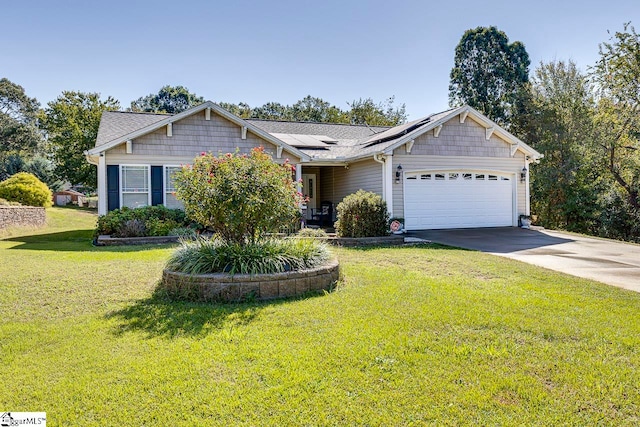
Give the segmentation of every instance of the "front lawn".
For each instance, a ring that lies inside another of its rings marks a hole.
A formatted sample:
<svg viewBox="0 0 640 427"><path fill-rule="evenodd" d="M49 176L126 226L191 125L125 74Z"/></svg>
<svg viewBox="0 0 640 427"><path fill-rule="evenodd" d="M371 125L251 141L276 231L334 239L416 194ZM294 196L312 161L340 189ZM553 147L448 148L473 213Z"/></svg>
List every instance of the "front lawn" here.
<svg viewBox="0 0 640 427"><path fill-rule="evenodd" d="M69 207L48 209L49 227L39 230L4 232L0 252L0 411L46 411L50 425L424 425L639 425L640 419L640 295L486 254L434 246L337 250L345 281L332 294L296 300L235 305L171 303L152 293L173 247L92 247L90 243L95 215Z"/></svg>

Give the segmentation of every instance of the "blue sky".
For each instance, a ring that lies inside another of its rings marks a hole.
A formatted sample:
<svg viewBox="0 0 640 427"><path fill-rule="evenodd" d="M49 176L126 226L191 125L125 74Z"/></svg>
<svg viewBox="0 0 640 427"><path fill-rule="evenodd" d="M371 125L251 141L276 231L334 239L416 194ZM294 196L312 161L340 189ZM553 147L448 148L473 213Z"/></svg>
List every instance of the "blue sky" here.
<svg viewBox="0 0 640 427"><path fill-rule="evenodd" d="M37 98L43 105L59 96L63 90L76 90L114 96L126 108L133 99L156 92L164 85L183 85L193 92L215 102L246 102L255 107L270 101L290 104L310 94L344 108L354 99L371 97L378 102L395 95L396 103L405 103L411 120L448 107L448 87L455 47L466 29L494 25L507 34L511 41L523 41L531 58L533 70L540 61L573 59L583 71L598 59L598 43L608 40L607 30L621 30L625 21L640 27L640 0L582 1L473 1L463 0L442 2L393 0L383 1L209 1L195 0L179 1L28 1L10 0L2 4L0 40L0 76L22 85L29 96Z"/></svg>

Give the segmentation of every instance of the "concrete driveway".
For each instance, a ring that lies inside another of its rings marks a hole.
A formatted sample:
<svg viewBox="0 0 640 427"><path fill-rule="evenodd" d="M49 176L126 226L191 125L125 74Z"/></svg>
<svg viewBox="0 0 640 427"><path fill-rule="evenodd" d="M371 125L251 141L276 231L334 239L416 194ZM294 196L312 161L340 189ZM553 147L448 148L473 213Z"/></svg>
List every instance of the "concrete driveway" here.
<svg viewBox="0 0 640 427"><path fill-rule="evenodd" d="M410 231L409 235L447 245L476 250L510 258L581 277L595 280L611 285L640 292L640 245L630 244L546 230L528 230L512 227L498 228Z"/></svg>

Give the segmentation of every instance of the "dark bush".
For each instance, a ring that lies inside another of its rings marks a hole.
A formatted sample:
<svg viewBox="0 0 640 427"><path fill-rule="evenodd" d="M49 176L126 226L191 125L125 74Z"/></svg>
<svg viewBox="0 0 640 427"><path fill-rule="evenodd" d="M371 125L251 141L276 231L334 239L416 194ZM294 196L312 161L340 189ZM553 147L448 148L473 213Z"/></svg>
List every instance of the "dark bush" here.
<svg viewBox="0 0 640 427"><path fill-rule="evenodd" d="M108 212L107 214L99 217L95 232L95 236L106 234L116 237L133 237L131 233L138 234L142 228L142 236L162 236L169 235L171 230L181 227L187 227L196 228L198 224L193 224L190 220L186 218L184 211L177 209L169 209L161 205L156 206L150 206L132 209L126 207ZM128 221L138 221L135 225L131 223L127 225Z"/></svg>
<svg viewBox="0 0 640 427"><path fill-rule="evenodd" d="M346 197L337 205L337 221L335 224L336 233L342 237L370 237L385 236L389 234L388 229L389 217L386 204L379 195L359 189L357 192Z"/></svg>

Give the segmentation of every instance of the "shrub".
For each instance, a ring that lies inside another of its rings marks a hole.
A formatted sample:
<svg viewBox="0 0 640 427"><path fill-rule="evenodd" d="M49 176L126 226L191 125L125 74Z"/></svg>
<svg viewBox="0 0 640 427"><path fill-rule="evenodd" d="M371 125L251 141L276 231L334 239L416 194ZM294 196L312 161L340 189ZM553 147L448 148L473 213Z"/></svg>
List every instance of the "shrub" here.
<svg viewBox="0 0 640 427"><path fill-rule="evenodd" d="M0 183L0 197L11 202L17 202L23 205L31 206L46 207L52 206L52 194L48 187L35 176L24 172L20 172L1 182Z"/></svg>
<svg viewBox="0 0 640 427"><path fill-rule="evenodd" d="M146 230L144 222L140 220L134 219L124 221L118 229L116 235L119 237L141 237L146 236Z"/></svg>
<svg viewBox="0 0 640 427"><path fill-rule="evenodd" d="M0 206L20 206L22 205L18 202L11 202L4 199L0 198Z"/></svg>
<svg viewBox="0 0 640 427"><path fill-rule="evenodd" d="M249 155L236 153L217 156L204 153L194 160L193 166L186 166L175 174L176 189L177 197L184 202L186 214L204 226L212 228L224 241L241 244L246 242L254 243L268 232L289 226L299 218L299 206L303 196L297 191L295 183L292 179L293 166L287 163L278 166L262 148L251 150Z"/></svg>
<svg viewBox="0 0 640 427"><path fill-rule="evenodd" d="M347 196L343 200L337 207L337 222L335 223L336 233L342 237L372 237L388 235L388 223L389 217L386 204L379 195L359 189L356 193Z"/></svg>
<svg viewBox="0 0 640 427"><path fill-rule="evenodd" d="M298 237L313 238L323 238L327 237L327 233L323 230L319 228L302 228L297 234Z"/></svg>
<svg viewBox="0 0 640 427"><path fill-rule="evenodd" d="M234 242L227 242L220 239L207 239L201 238L191 242L182 242L182 246L174 252L165 267L169 270L191 274L228 273L233 274L266 274L311 268L324 264L329 258L329 253L325 244L311 239L265 239L255 242L246 242L242 244Z"/></svg>
<svg viewBox="0 0 640 427"><path fill-rule="evenodd" d="M99 217L94 235L107 234L116 237L134 237L133 233L137 236L162 236L169 235L170 231L178 227L187 227L191 225L191 221L187 219L184 211L177 209L169 209L161 205L156 206L149 206L133 209L125 207L108 212L107 214ZM125 225L130 221L137 221L141 224L132 225L134 224ZM142 234L138 234L142 228Z"/></svg>

